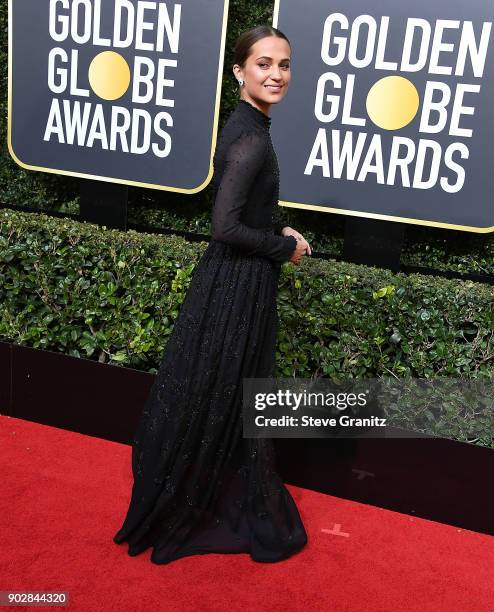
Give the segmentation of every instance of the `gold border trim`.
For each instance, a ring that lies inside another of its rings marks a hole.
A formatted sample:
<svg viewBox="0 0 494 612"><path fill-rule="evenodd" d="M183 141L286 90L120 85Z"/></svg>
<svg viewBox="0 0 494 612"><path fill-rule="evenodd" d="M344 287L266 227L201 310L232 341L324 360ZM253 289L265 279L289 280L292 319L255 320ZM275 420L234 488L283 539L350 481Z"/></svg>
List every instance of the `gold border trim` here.
<svg viewBox="0 0 494 612"><path fill-rule="evenodd" d="M215 105L210 152L209 170L206 178L198 187L187 189L134 181L112 177L69 171L26 164L19 159L13 149L11 140L12 132L11 122L12 114L12 44L13 40L12 23L12 4L14 0L8 0L8 110L7 133L7 146L12 159L20 166L26 169L64 175L130 185L160 190L192 194L202 191L210 182L214 173L213 160L217 137L217 130L219 118L219 111L223 69L224 64L226 33L229 8L229 0L224 0L223 11L223 17L218 68Z"/></svg>
<svg viewBox="0 0 494 612"><path fill-rule="evenodd" d="M482 228L471 226L451 224L442 222L411 218L394 216L343 209L328 206L324 206L279 200L279 204L289 207L314 210L346 215L397 222L441 228L479 233L490 233L494 231L494 226ZM279 10L281 0L275 0L273 12L273 17L272 26L278 28Z"/></svg>

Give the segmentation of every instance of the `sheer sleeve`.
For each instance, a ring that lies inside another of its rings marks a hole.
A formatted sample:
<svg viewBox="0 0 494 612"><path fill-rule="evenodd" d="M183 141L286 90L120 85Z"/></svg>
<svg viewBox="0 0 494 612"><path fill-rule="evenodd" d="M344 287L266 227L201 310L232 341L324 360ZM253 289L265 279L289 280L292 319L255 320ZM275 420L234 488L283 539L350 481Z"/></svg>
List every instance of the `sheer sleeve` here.
<svg viewBox="0 0 494 612"><path fill-rule="evenodd" d="M293 236L283 236L277 235L268 230L253 228L242 223L240 219L242 211L248 199L249 191L264 161L267 149L263 135L254 131L241 133L230 145L227 150L224 170L218 188L213 208L211 234L213 239L234 245L251 254L261 255L269 258L279 263L289 260L296 247L297 241Z"/></svg>

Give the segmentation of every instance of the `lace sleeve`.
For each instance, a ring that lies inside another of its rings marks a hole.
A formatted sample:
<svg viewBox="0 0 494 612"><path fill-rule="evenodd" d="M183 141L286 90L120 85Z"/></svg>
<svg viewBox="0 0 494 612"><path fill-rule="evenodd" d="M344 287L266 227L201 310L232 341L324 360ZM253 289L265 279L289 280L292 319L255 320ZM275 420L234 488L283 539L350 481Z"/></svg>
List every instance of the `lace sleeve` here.
<svg viewBox="0 0 494 612"><path fill-rule="evenodd" d="M264 137L259 133L253 132L242 132L238 138L231 143L226 154L225 167L217 191L215 202L213 207L211 233L213 239L235 245L250 254L262 255L280 263L289 260L297 244L296 239L292 236L282 236L274 234L269 231L250 227L240 221L241 213L248 199L249 192L254 180L264 161L267 149Z"/></svg>

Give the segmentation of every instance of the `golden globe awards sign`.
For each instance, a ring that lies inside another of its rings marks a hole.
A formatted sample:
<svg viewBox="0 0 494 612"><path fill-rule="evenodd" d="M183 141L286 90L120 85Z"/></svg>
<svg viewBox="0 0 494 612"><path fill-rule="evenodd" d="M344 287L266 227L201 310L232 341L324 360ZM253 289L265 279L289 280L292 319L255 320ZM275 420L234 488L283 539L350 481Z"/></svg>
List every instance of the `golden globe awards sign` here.
<svg viewBox="0 0 494 612"><path fill-rule="evenodd" d="M491 202L494 189L492 143L494 139L494 97L493 0L416 2L412 4L387 0L374 4L360 0L323 2L319 0L302 3L296 0L276 0L274 24L288 36L292 45L292 82L286 99L273 110L272 133L279 157L281 178L280 204L351 215L482 232L494 231L494 207Z"/></svg>
<svg viewBox="0 0 494 612"><path fill-rule="evenodd" d="M210 181L213 171L212 160L216 138L228 0L197 0L184 3L142 0L9 0L9 110L8 143L11 155L19 165L31 169L189 193L200 191Z"/></svg>

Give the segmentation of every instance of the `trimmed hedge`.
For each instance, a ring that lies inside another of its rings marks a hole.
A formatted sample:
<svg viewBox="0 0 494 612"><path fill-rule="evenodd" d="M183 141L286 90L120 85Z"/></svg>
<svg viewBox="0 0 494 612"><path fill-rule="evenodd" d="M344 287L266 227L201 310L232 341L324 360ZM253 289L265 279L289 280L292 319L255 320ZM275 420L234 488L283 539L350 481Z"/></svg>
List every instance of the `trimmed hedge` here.
<svg viewBox="0 0 494 612"><path fill-rule="evenodd" d="M108 362L116 362L140 369L155 368L195 267L207 243L190 243L181 237L119 231L66 219L58 219L39 213L27 213L2 209L0 213L0 242L1 306L0 339ZM389 271L330 260L319 260L305 257L299 266L285 263L280 281L279 308L281 325L279 343L280 375L305 377L316 373L327 376L338 374L354 378L375 377L391 373L398 376L430 377L435 376L492 377L494 373L494 290L483 284L427 276L395 274Z"/></svg>
<svg viewBox="0 0 494 612"><path fill-rule="evenodd" d="M401 255L401 264L428 267L441 271L449 271L494 276L494 236L442 229L411 226L405 228L405 239ZM322 253L338 258L342 258L344 241L344 220L341 215L324 214L316 212L298 211L286 207L290 224L301 232L307 239L315 252ZM210 230L210 209L201 212L184 210L175 212L170 210L143 206L129 208L129 221L136 224L209 234Z"/></svg>
<svg viewBox="0 0 494 612"><path fill-rule="evenodd" d="M207 243L189 243L181 237L120 231L38 213L18 212L0 209L0 340L139 369L156 372L195 267ZM309 378L321 376L336 380L379 378L388 376L426 378L446 377L488 381L494 376L494 291L483 284L416 275L406 276L379 269L328 260L304 258L298 267L286 262L281 272L278 302L280 324L277 345L277 376ZM439 434L468 440L459 412L455 423L451 420L439 428ZM491 410L484 418L486 435L474 441L494 448Z"/></svg>

